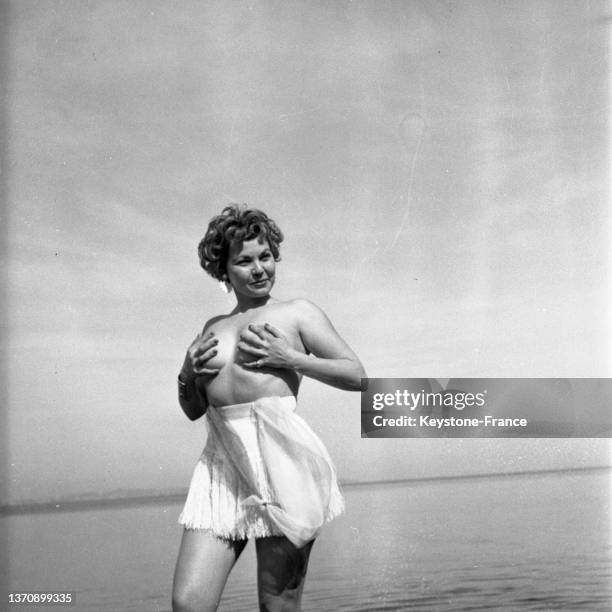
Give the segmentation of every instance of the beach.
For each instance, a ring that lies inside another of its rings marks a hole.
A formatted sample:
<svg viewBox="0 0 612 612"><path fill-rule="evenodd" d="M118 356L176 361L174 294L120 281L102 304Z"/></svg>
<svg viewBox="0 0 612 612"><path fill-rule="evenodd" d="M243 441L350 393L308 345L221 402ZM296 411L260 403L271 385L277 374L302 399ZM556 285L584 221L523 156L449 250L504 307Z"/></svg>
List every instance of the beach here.
<svg viewBox="0 0 612 612"><path fill-rule="evenodd" d="M606 469L383 483L345 485L347 513L327 526L313 548L303 602L304 611L351 610L422 610L444 612L468 610L606 610L612 601L610 578L610 471ZM2 527L8 541L8 591L70 591L76 594L75 610L107 610L117 612L156 612L169 611L172 575L180 538L180 528L176 522L182 501L175 498L150 503L129 503L83 509L20 513L1 517ZM254 546L248 545L231 575L219 610L229 612L251 611L257 608ZM23 605L10 607L2 609L42 609Z"/></svg>

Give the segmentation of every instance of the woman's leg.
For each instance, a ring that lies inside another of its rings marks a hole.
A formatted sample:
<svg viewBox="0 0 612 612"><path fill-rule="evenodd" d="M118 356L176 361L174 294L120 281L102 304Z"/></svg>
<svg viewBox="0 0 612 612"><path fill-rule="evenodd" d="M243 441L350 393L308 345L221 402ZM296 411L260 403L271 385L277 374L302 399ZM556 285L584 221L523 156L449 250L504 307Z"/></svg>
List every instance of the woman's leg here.
<svg viewBox="0 0 612 612"><path fill-rule="evenodd" d="M258 570L258 590L260 611L267 612L288 612L301 610L301 598L307 570L309 556L314 540L298 549L283 535L256 539L256 546Z"/></svg>
<svg viewBox="0 0 612 612"><path fill-rule="evenodd" d="M216 610L229 573L246 544L247 540L234 541L221 539L203 531L185 529L183 535L175 571L172 598L172 606L173 612L212 612Z"/></svg>

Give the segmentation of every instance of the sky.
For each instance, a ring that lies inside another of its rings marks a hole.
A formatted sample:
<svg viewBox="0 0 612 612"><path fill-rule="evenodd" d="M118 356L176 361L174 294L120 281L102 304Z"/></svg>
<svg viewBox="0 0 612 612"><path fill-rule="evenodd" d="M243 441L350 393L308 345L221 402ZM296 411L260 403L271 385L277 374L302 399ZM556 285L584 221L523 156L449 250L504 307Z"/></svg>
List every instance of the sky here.
<svg viewBox="0 0 612 612"><path fill-rule="evenodd" d="M244 202L269 212L285 233L274 295L281 300L304 296L323 308L373 377L610 377L609 85L608 2L471 0L467 1L202 2L27 0L6 5L5 78L6 308L3 358L6 383L2 503L124 491L185 489L205 436L205 424L186 420L176 402L175 379L187 346L209 317L232 309L233 303L198 266L196 247L211 217L229 202ZM299 410L326 443L344 480L370 480L609 464L608 440L360 440L359 396L304 381Z"/></svg>

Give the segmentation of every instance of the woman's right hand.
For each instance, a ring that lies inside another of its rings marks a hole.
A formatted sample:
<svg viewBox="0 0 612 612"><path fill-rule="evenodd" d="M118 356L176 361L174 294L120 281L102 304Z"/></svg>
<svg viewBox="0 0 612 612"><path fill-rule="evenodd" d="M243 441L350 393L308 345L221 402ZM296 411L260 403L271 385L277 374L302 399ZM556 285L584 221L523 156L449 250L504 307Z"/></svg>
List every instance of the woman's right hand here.
<svg viewBox="0 0 612 612"><path fill-rule="evenodd" d="M189 346L181 372L181 376L185 381L192 380L200 376L215 376L221 370L206 367L207 362L215 356L218 352L216 348L218 340L211 331L205 335L202 331Z"/></svg>

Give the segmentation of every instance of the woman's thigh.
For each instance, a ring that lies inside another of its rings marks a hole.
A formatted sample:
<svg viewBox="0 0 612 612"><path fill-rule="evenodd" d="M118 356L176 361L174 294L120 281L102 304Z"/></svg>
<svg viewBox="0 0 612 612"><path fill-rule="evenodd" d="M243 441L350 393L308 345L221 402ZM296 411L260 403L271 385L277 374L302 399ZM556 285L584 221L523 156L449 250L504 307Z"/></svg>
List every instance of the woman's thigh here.
<svg viewBox="0 0 612 612"><path fill-rule="evenodd" d="M193 610L204 611L212 611L216 610L230 571L247 543L247 540L233 541L218 538L204 531L184 529L174 576L172 603L174 612L184 612Z"/></svg>
<svg viewBox="0 0 612 612"><path fill-rule="evenodd" d="M307 570L309 557L314 540L298 549L286 538L282 536L274 536L256 540L258 580L258 591L260 606L260 610L268 612L300 610L301 598Z"/></svg>

